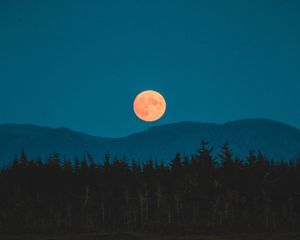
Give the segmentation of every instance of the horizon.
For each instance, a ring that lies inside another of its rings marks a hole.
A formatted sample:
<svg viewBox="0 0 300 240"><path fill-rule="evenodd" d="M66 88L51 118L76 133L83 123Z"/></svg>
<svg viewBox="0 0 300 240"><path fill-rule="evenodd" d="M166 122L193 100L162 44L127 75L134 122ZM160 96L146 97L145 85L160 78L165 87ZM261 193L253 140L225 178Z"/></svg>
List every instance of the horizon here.
<svg viewBox="0 0 300 240"><path fill-rule="evenodd" d="M97 137L109 139L119 139L128 137L137 133L139 133L147 131L152 128L157 127L169 125L174 125L182 123L210 124L218 125L220 126L233 122L245 121L249 120L258 121L262 120L263 121L269 121L282 124L296 129L300 131L300 128L297 127L284 122L272 119L264 118L241 118L243 119L239 119L226 121L222 123L211 122L191 121L182 121L174 122L159 124L154 125L142 130L130 133L128 135L112 137L101 135L94 135L96 134L81 131L65 126L55 127L42 125L38 125L29 123L0 123L0 126L7 125L29 126L44 128L49 128L55 130L62 129L66 129L71 131L88 135L93 137Z"/></svg>

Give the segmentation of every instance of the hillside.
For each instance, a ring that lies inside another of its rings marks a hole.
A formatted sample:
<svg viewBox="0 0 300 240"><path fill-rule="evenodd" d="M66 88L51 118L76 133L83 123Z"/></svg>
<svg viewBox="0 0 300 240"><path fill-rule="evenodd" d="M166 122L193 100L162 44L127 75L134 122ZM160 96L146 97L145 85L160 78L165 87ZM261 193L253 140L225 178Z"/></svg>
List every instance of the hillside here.
<svg viewBox="0 0 300 240"><path fill-rule="evenodd" d="M278 161L283 158L287 161L296 159L300 152L300 130L291 126L279 122L263 119L246 119L244 120L234 121L223 124L204 123L196 122L183 122L156 126L144 131L120 138L102 138L78 132L65 128L52 128L29 125L7 124L0 125L0 156L1 166L11 162L14 157L15 153L20 153L24 148L29 157L41 156L46 159L52 152L57 152L70 158L77 156L81 159L87 151L94 157L96 161L102 161L104 154L108 152L113 156L124 157L138 161L144 161L150 159L168 161L177 152L189 154L194 154L197 150L199 144L202 139L208 140L210 144L215 147L214 154L216 155L219 150L220 145L228 141L235 154L245 157L251 149L264 152L269 157Z"/></svg>

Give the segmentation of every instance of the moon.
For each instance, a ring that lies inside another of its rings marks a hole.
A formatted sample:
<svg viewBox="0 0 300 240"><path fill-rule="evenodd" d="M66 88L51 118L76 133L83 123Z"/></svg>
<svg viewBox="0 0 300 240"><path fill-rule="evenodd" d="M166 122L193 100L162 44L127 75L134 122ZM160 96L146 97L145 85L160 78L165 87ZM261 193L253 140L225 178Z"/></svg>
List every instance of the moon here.
<svg viewBox="0 0 300 240"><path fill-rule="evenodd" d="M137 117L144 121L148 122L152 122L157 120L161 118L164 114L166 110L166 102L164 98L159 92L151 90L147 90L140 93L136 96L134 101L133 104L133 109Z"/></svg>

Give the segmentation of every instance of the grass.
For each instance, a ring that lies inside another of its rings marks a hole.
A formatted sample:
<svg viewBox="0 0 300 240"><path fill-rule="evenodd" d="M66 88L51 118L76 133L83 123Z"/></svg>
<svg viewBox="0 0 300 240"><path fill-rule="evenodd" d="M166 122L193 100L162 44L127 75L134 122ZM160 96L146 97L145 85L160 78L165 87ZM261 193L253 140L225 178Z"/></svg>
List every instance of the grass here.
<svg viewBox="0 0 300 240"><path fill-rule="evenodd" d="M171 235L148 234L136 233L112 234L104 234L92 233L90 234L75 234L53 235L0 235L0 240L103 240L165 240L300 240L300 233L273 234L265 234L225 235L220 236L208 235Z"/></svg>

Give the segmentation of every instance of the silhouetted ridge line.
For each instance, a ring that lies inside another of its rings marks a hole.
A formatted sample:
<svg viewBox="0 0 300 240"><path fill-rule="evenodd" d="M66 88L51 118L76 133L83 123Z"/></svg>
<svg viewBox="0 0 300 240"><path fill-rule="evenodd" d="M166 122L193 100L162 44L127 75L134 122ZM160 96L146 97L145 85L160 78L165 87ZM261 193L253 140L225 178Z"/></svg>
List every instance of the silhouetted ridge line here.
<svg viewBox="0 0 300 240"><path fill-rule="evenodd" d="M137 161L146 161L151 157L159 161L168 161L177 152L189 154L189 156L195 152L199 146L199 142L203 139L207 139L211 144L215 146L215 150L212 154L215 156L224 142L228 141L236 154L245 159L250 149L263 151L270 158L279 161L283 158L287 161L295 161L300 151L300 130L285 124L279 122L263 119L247 119L229 122L223 124L188 122L184 122L161 125L149 128L148 130L119 138L103 138L77 132L64 128L54 128L40 127L29 125L0 125L0 165L5 165L10 162L15 153L19 153L25 148L29 156L36 156L38 154L45 158L49 156L52 152L58 152L63 155L67 155L72 159L76 156L82 156L85 152L89 152L95 159L96 162L102 161L102 157L106 152L110 152L114 156L126 156Z"/></svg>

